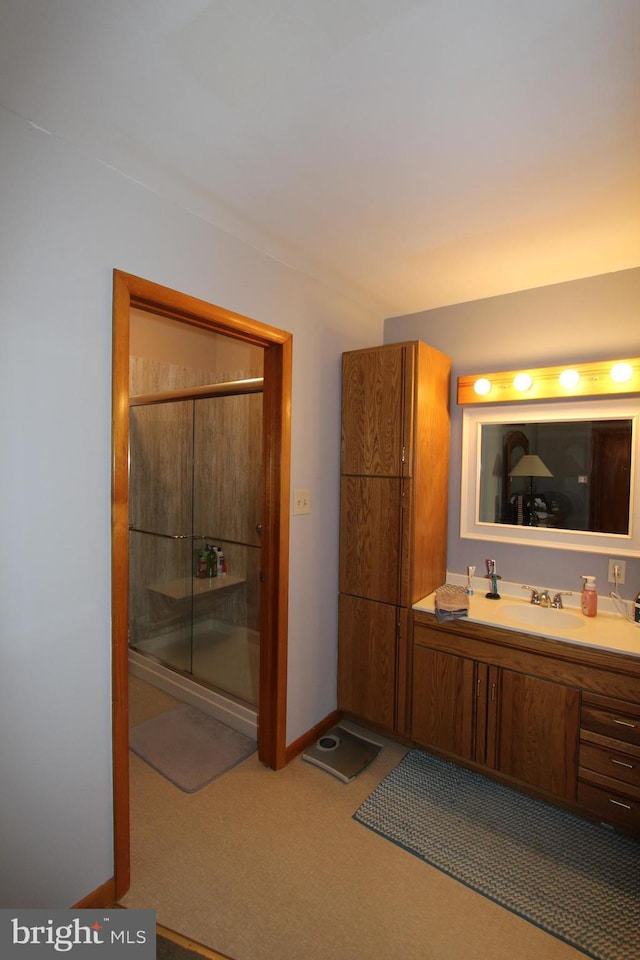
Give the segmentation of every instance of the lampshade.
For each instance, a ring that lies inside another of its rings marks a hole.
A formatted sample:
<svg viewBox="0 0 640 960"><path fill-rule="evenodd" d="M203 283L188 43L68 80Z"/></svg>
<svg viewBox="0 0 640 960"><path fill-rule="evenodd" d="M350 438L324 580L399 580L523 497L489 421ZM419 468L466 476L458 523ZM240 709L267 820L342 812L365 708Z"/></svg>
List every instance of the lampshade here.
<svg viewBox="0 0 640 960"><path fill-rule="evenodd" d="M522 457L508 475L511 477L518 477L522 476L531 477L552 477L553 475L538 455L522 455Z"/></svg>

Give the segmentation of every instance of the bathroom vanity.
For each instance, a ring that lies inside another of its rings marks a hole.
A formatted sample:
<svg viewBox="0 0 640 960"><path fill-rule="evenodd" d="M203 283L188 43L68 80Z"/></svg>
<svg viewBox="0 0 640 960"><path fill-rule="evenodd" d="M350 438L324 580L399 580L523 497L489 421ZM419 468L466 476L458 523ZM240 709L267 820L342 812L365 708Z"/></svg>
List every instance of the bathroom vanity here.
<svg viewBox="0 0 640 960"><path fill-rule="evenodd" d="M492 601L473 595L468 617L441 623L436 619L432 595L414 606L413 652L411 688L411 739L416 745L504 782L508 785L640 836L640 629L613 615L601 615L589 621L577 611L534 610L524 599Z"/></svg>
<svg viewBox="0 0 640 960"><path fill-rule="evenodd" d="M466 617L439 623L434 611L434 591L446 578L450 360L418 341L347 352L343 356L339 590L338 705L341 711L379 731L463 765L537 797L640 836L640 629L613 613L585 619L578 610L541 609L528 603L518 584L510 584L512 595L493 601L476 591ZM531 546L585 550L585 531L550 526L521 526L506 522L498 509L498 523L479 522L478 503L487 499L494 513L501 497L508 503L511 490L502 471L499 485L481 496L478 478L496 471L481 469L479 427L484 422L512 423L496 398L497 413L464 411L461 536ZM570 416L582 429L585 418L604 417L602 400L594 410L587 404L574 411L545 409L552 420ZM588 530L590 548L620 550L619 542L604 532L609 523ZM638 414L636 399L617 402L606 414L631 421ZM545 418L536 406L510 411L515 423L540 424ZM621 529L630 529L630 510L640 513L640 489L625 501ZM488 460L501 464L502 433ZM626 552L637 556L638 541L630 539Z"/></svg>

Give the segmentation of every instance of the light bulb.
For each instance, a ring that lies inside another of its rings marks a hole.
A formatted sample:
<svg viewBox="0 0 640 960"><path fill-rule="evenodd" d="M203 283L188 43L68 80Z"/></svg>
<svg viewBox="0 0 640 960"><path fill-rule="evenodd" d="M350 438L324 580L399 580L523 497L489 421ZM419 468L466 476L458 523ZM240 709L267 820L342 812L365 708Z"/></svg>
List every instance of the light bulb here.
<svg viewBox="0 0 640 960"><path fill-rule="evenodd" d="M633 372L631 365L627 363L617 363L612 367L610 375L612 380L617 383L623 383L631 379Z"/></svg>
<svg viewBox="0 0 640 960"><path fill-rule="evenodd" d="M530 389L533 382L532 377L526 373L519 373L514 379L513 384L515 389L520 392L524 392Z"/></svg>
<svg viewBox="0 0 640 960"><path fill-rule="evenodd" d="M578 383L580 378L579 373L573 369L565 369L560 375L559 379L562 386L566 389L574 388Z"/></svg>
<svg viewBox="0 0 640 960"><path fill-rule="evenodd" d="M474 382L474 392L478 395L483 396L489 393L491 388L491 384L489 380L485 378L480 378Z"/></svg>

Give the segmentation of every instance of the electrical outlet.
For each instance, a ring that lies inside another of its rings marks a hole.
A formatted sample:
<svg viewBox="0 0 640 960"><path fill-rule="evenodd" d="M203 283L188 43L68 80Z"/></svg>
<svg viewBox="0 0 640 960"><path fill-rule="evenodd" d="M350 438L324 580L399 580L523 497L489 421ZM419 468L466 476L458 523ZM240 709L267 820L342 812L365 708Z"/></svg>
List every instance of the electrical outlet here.
<svg viewBox="0 0 640 960"><path fill-rule="evenodd" d="M310 514L310 490L295 490L294 495L294 502L293 511L294 515Z"/></svg>
<svg viewBox="0 0 640 960"><path fill-rule="evenodd" d="M615 568L618 567L618 571L617 581L618 585L624 585L626 573L626 560L609 559L608 564L608 583L616 583Z"/></svg>

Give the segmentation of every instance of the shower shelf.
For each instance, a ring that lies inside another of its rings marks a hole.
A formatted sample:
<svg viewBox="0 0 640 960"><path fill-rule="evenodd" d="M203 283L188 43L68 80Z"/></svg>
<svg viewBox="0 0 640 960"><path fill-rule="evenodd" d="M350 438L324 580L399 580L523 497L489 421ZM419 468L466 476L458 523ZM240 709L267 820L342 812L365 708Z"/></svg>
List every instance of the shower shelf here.
<svg viewBox="0 0 640 960"><path fill-rule="evenodd" d="M148 585L147 589L175 600L185 599L189 597L227 590L246 582L245 578L228 575L211 578L180 578L159 584Z"/></svg>

